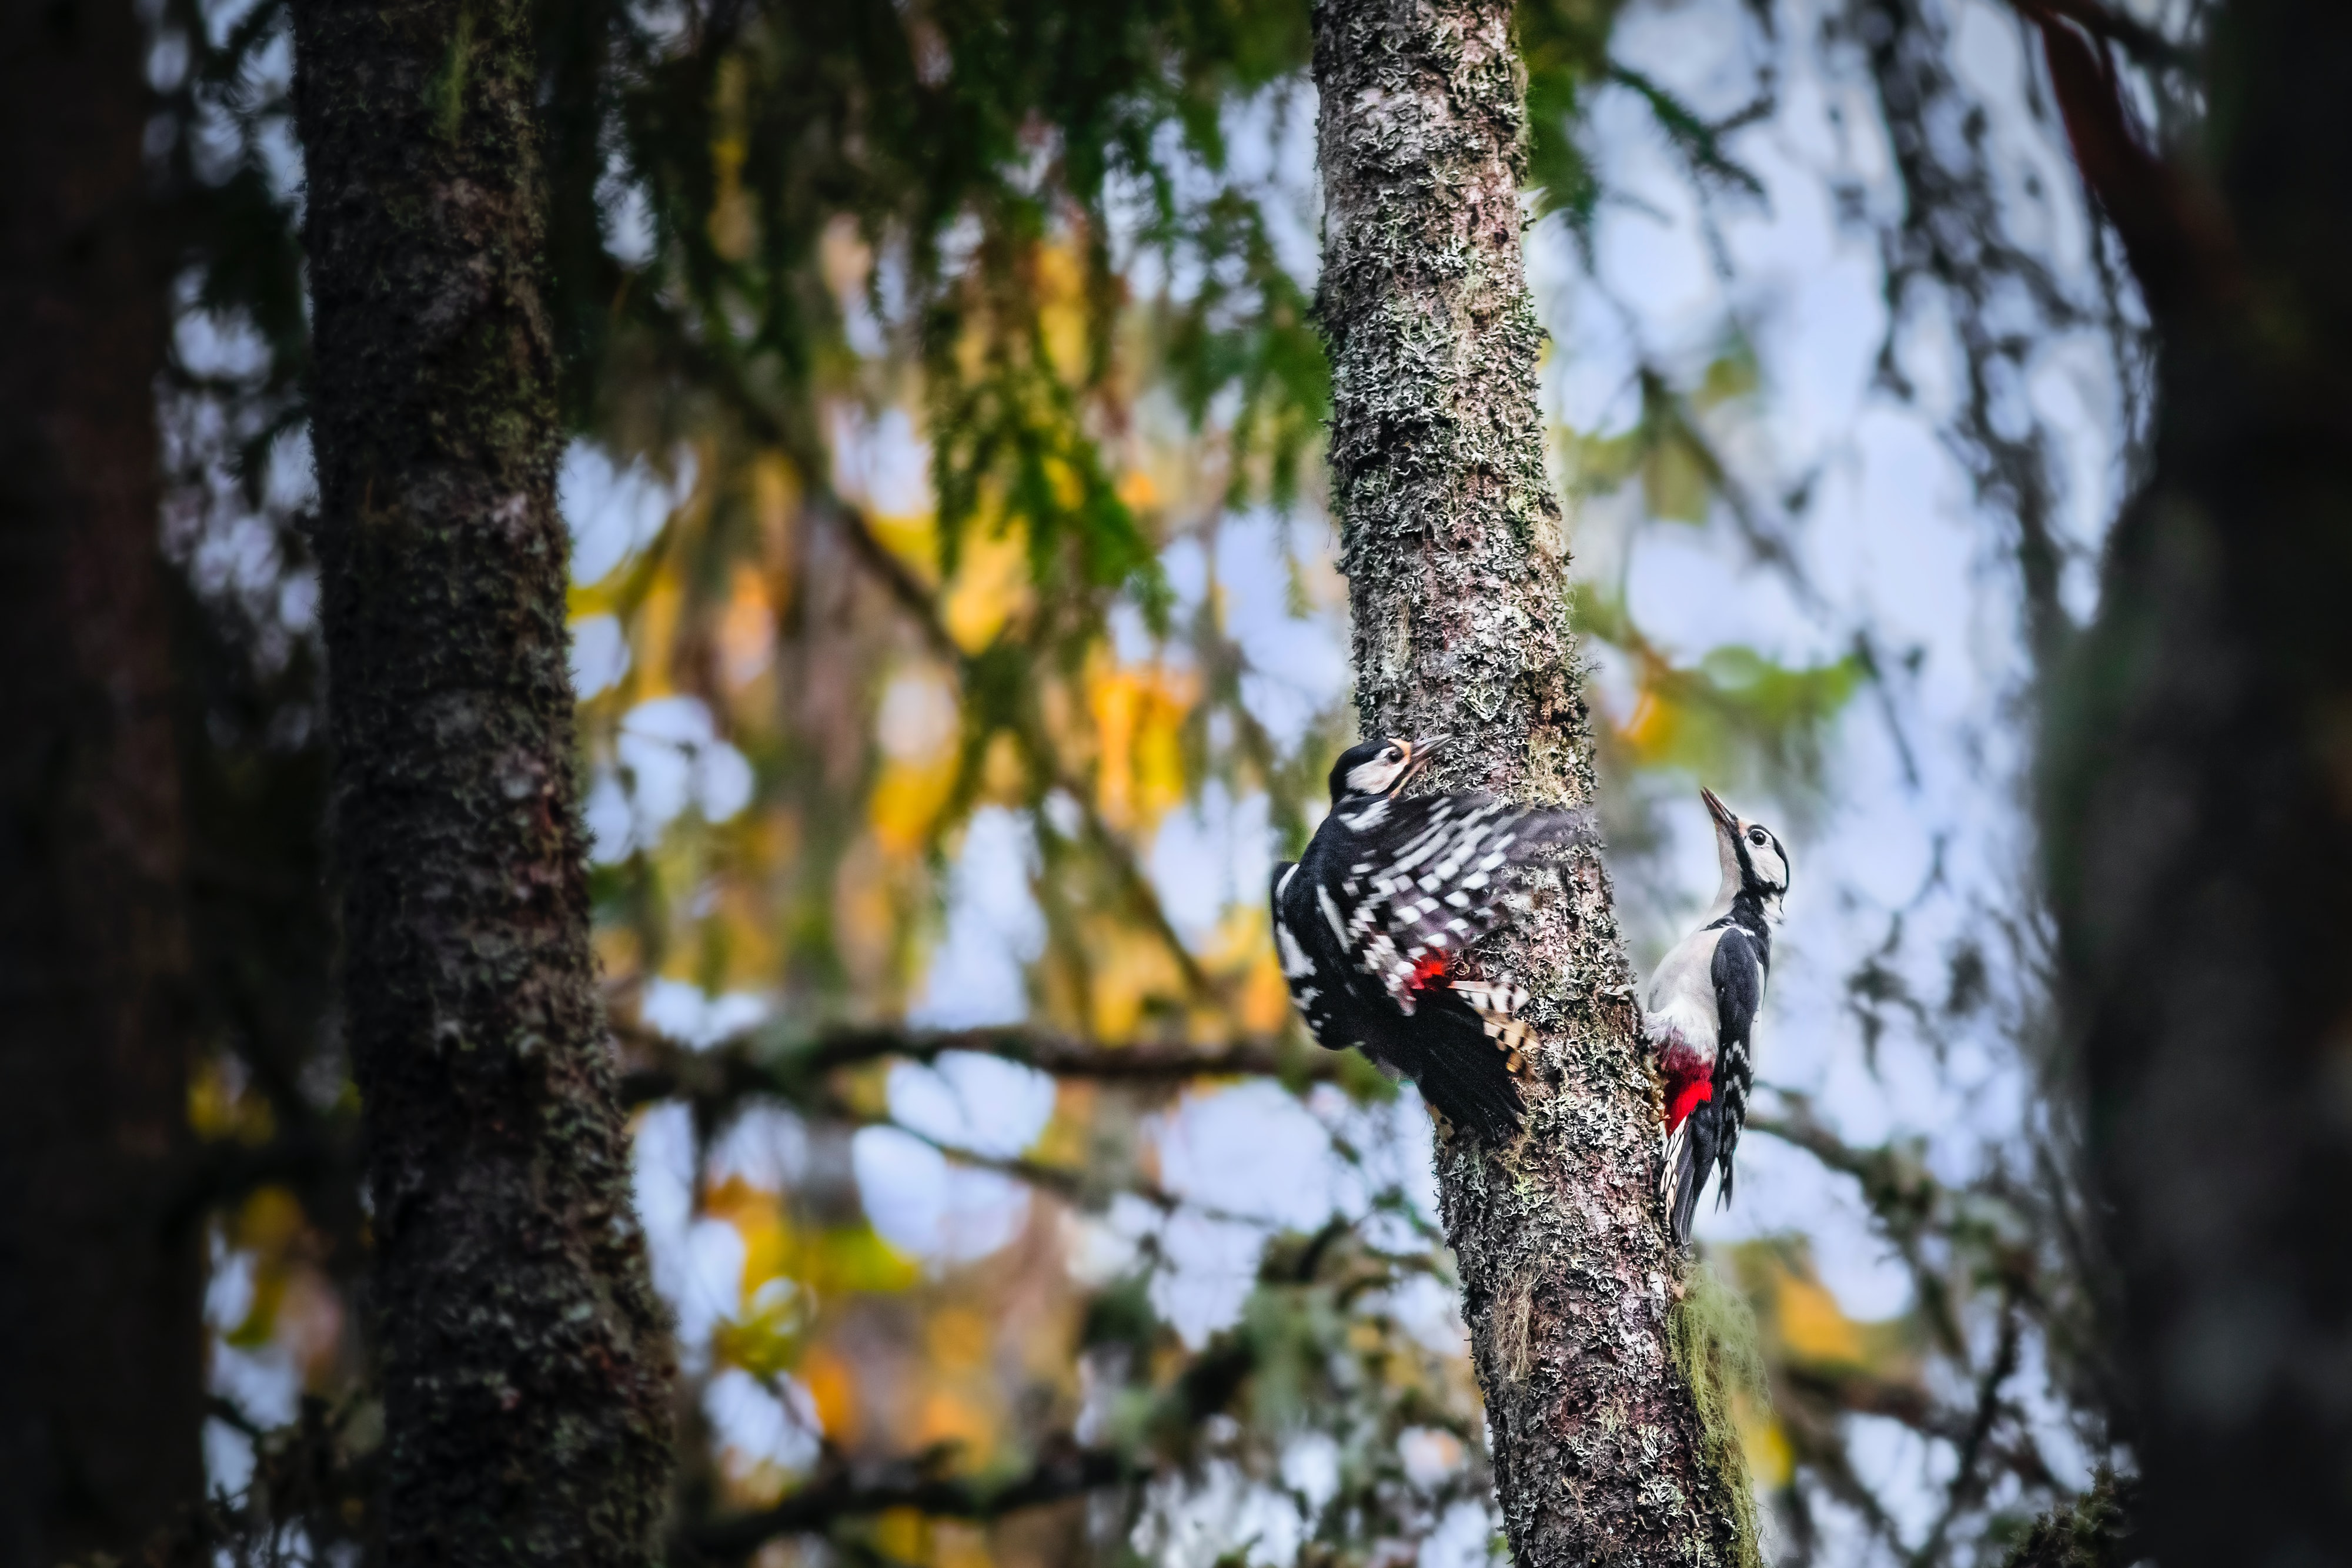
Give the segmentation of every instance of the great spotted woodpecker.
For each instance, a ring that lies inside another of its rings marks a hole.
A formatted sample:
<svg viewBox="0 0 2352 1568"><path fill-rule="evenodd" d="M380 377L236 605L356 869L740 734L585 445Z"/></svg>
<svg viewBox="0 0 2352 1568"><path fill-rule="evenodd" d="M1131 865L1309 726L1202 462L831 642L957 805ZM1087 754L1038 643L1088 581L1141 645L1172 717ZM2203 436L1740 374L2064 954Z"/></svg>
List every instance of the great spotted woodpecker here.
<svg viewBox="0 0 2352 1568"><path fill-rule="evenodd" d="M1661 1189L1676 1242L1686 1245L1699 1194L1711 1171L1720 1170L1719 1202L1728 1204L1733 1190L1733 1152L1741 1131L1753 1079L1753 1029L1769 975L1771 925L1778 923L1790 883L1789 860L1777 837L1763 825L1737 817L1711 790L1701 789L1715 829L1722 877L1717 898L1701 925L1670 950L1652 978L1644 1005L1644 1033L1655 1051L1664 1088L1665 1148Z"/></svg>
<svg viewBox="0 0 2352 1568"><path fill-rule="evenodd" d="M1508 874L1549 845L1585 831L1584 814L1527 808L1476 792L1402 798L1445 742L1439 737L1365 741L1343 753L1329 774L1333 806L1297 862L1276 865L1270 887L1277 953L1292 996L1316 1040L1328 1049L1359 1048L1383 1068L1413 1080L1433 1110L1494 1145L1509 1141L1519 1126L1524 1105L1516 1075L1529 1032L1517 1015L1528 993L1507 979L1471 974L1464 952L1500 921Z"/></svg>

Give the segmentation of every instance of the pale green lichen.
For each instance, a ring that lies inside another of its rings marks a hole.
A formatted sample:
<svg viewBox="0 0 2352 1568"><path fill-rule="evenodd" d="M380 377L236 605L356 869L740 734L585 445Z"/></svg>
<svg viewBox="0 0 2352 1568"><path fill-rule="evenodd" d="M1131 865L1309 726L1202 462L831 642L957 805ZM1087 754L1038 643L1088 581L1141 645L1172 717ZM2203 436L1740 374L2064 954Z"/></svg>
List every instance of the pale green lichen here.
<svg viewBox="0 0 2352 1568"><path fill-rule="evenodd" d="M1668 1339L1675 1369L1690 1390L1699 1420L1701 1458L1716 1494L1714 1512L1733 1523L1732 1562L1739 1568L1762 1568L1753 1486L1733 1413L1735 1396L1743 1393L1760 1402L1769 1398L1756 1322L1747 1301L1702 1260L1693 1259L1683 1270L1681 1298L1669 1312Z"/></svg>

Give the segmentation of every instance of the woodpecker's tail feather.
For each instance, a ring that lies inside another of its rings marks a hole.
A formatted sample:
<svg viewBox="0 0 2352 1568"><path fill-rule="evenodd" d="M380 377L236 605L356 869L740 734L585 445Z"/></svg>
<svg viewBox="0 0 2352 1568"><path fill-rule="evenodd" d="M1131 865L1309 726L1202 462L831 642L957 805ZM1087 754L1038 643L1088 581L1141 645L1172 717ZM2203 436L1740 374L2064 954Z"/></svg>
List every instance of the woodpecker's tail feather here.
<svg viewBox="0 0 2352 1568"><path fill-rule="evenodd" d="M1698 1197L1719 1155L1721 1108L1712 1101L1700 1102L1666 1140L1661 1190L1677 1246L1687 1246Z"/></svg>
<svg viewBox="0 0 2352 1568"><path fill-rule="evenodd" d="M1468 1009L1424 1009L1432 1023L1443 1028L1411 1071L1426 1102L1454 1124L1468 1128L1492 1147L1506 1145L1517 1134L1524 1113L1524 1101L1516 1071L1522 1058L1489 1036L1478 1016Z"/></svg>

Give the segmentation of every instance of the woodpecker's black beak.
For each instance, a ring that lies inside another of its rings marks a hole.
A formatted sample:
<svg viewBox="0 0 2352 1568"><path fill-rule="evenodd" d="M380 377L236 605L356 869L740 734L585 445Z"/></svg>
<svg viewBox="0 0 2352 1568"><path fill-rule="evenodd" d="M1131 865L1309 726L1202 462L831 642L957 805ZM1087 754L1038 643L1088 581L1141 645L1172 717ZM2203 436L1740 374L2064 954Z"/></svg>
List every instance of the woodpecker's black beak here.
<svg viewBox="0 0 2352 1568"><path fill-rule="evenodd" d="M1407 755L1406 766L1390 789L1391 794L1398 793L1423 772L1449 742L1450 737L1443 734L1413 739L1405 743Z"/></svg>
<svg viewBox="0 0 2352 1568"><path fill-rule="evenodd" d="M1700 792L1706 807L1720 831L1728 838L1736 841L1739 833L1739 821L1735 813L1710 789L1702 785Z"/></svg>

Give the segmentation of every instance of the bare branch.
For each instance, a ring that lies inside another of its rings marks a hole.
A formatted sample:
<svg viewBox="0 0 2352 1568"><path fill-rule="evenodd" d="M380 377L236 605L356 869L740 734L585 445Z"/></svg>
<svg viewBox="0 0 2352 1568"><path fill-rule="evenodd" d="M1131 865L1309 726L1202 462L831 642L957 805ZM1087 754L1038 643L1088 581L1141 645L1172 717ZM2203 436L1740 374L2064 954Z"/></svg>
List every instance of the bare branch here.
<svg viewBox="0 0 2352 1568"><path fill-rule="evenodd" d="M786 1535L821 1533L841 1521L906 1508L934 1518L989 1521L1020 1511L1056 1502L1123 1483L1135 1473L1129 1458L1111 1449L1084 1448L1049 1455L1013 1480L995 1484L931 1474L921 1461L899 1461L876 1471L845 1467L822 1476L763 1511L708 1523L690 1531L684 1544L692 1554L714 1563L739 1562L772 1539Z"/></svg>
<svg viewBox="0 0 2352 1568"><path fill-rule="evenodd" d="M929 1063L950 1052L983 1053L1060 1077L1139 1084L1177 1084L1217 1077L1268 1077L1298 1083L1337 1081L1342 1064L1339 1056L1272 1039L1240 1039L1214 1047L1158 1044L1111 1045L1023 1025L935 1030L884 1026L848 1026L826 1031L803 1048L771 1053L758 1051L753 1036L740 1036L707 1051L695 1051L638 1023L615 1021L611 1028L636 1061L623 1076L622 1098L631 1107L674 1096L714 1103L753 1096L805 1097L813 1082L835 1070L890 1058Z"/></svg>
<svg viewBox="0 0 2352 1568"><path fill-rule="evenodd" d="M1913 1557L1914 1568L1926 1568L1938 1561L1952 1526L1963 1510L1979 1500L1990 1489L1990 1479L1979 1466L1995 1425L2003 1410L2000 1391L2016 1370L2021 1352L2021 1321L2012 1296L2003 1301L1998 1347L1992 1362L1979 1378L1976 1413L1958 1443L1958 1463L1948 1490L1948 1500L1928 1537Z"/></svg>

